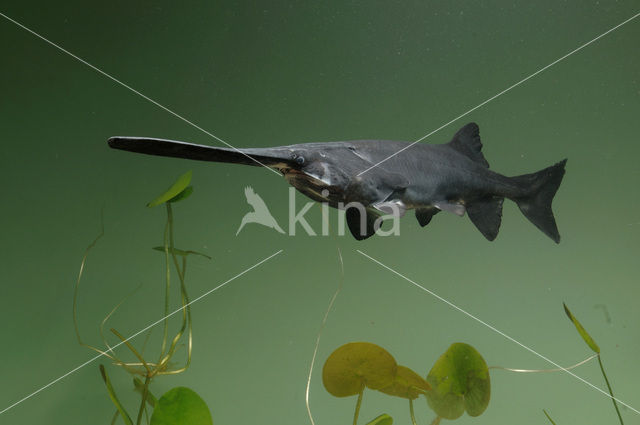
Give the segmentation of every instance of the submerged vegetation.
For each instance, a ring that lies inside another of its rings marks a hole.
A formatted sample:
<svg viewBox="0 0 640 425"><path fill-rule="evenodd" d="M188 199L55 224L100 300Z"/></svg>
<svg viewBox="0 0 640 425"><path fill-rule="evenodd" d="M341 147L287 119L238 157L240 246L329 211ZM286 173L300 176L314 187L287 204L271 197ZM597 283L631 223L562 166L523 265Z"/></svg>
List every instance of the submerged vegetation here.
<svg viewBox="0 0 640 425"><path fill-rule="evenodd" d="M191 308L186 285L187 260L189 256L198 255L211 259L207 255L194 251L177 248L174 239L173 205L189 197L193 191L190 171L178 178L170 188L147 204L148 208L165 205L166 219L162 245L151 248L162 253L164 258L164 293L163 318L134 335L125 337L113 327L108 329L120 342L110 346L105 334L106 324L124 301L115 306L100 323L99 331L105 348L100 348L84 343L80 335L77 310L78 293L88 253L103 235L105 230L89 245L84 254L74 292L73 317L76 335L80 344L111 360L112 365L131 374L134 391L140 396L137 414L131 416L118 395L104 364L98 366L109 398L116 408L110 424L116 424L119 418L127 425L140 425L144 423L152 425L213 425L211 414L206 402L192 389L180 386L171 389L159 398L154 396L150 387L154 380L161 375L174 375L186 371L191 363L193 344ZM605 381L620 423L624 425L619 409L601 359L599 347L564 303L565 312L582 338L595 355L575 365L565 368L546 370L511 369L497 366L489 367L478 351L469 344L457 342L452 344L435 362L425 378L410 368L402 365L384 348L369 342L349 342L335 349L325 361L322 371L322 381L327 392L338 398L357 396L352 424L357 425L365 389L407 400L412 424L417 425L414 401L424 396L427 406L436 414L430 425L439 425L443 419L454 420L466 413L471 417L480 416L487 408L491 397L490 368L516 372L544 372L567 371L597 357ZM162 323L162 339L155 358L143 355L152 327ZM332 305L342 286L342 280L329 305L318 336L309 376L309 384L321 333ZM172 287L176 275L180 308L170 312ZM393 418L384 412L366 425L393 425ZM136 361L124 361L114 350L124 344ZM130 340L146 331L148 335L141 348L135 348ZM178 331L170 336L170 318L179 313ZM175 356L179 351L184 358L183 362L176 366ZM550 414L543 410L545 416L551 424L556 425ZM307 384L307 408L313 425L308 402L309 386ZM341 268L342 258L339 250Z"/></svg>
<svg viewBox="0 0 640 425"><path fill-rule="evenodd" d="M603 366L599 347L591 336L582 325L569 309L566 304L563 303L564 310L567 316L574 325L577 331L589 348L595 353L595 357L597 357L599 365L611 399L618 418L621 425L625 425L624 424L619 408L610 383ZM555 425L555 423L547 412L544 411L545 415L553 425Z"/></svg>
<svg viewBox="0 0 640 425"><path fill-rule="evenodd" d="M514 372L553 372L566 371L582 365L593 359L597 358L620 424L624 423L601 359L599 347L564 303L564 311L576 328L581 337L596 354L570 367L544 370L513 369L496 366L488 367L484 359L473 346L463 343L454 343L439 357L425 378L407 367L399 365L391 354L380 346L367 342L351 342L343 345L332 352L325 362L322 373L323 384L327 392L338 398L358 395L352 425L357 425L365 388L409 400L409 414L413 425L417 425L413 402L421 396L425 397L427 404L436 415L430 425L439 425L442 419L454 420L462 416L465 412L470 416L479 416L487 409L490 399L491 389L489 369L497 369ZM387 414L381 414L366 425L392 425L393 419ZM543 411L550 424L555 425L554 421L547 411Z"/></svg>
<svg viewBox="0 0 640 425"><path fill-rule="evenodd" d="M126 338L113 327L109 331L121 341L116 345L111 346L107 341L104 330L106 323L122 303L118 304L102 321L99 331L105 348L95 347L84 343L80 335L77 314L77 303L78 291L88 253L102 236L104 231L88 247L83 258L74 294L73 309L73 317L77 338L80 344L93 350L111 360L112 364L128 372L133 377L133 388L140 395L139 407L136 415L130 415L118 396L104 365L98 366L109 397L115 406L116 410L111 421L112 425L117 423L119 416L126 425L140 425L144 422L151 425L172 425L176 424L209 425L213 423L208 406L197 393L187 387L175 387L157 399L151 392L150 385L158 376L179 374L187 370L191 362L193 343L191 309L185 281L188 256L193 255L209 256L190 250L183 250L176 247L174 241L173 204L187 198L194 189L189 185L191 180L191 170L183 175L165 192L146 205L150 207L164 205L166 209L166 221L162 246L152 248L164 254L165 296L162 319L136 334ZM152 326L162 323L162 339L156 359L150 359L143 356L144 346L140 349L135 348L130 340L144 331L149 339ZM180 308L170 313L171 287L174 275L177 275L179 292ZM137 360L133 362L125 362L113 350L121 345L125 345ZM177 332L170 337L170 317L179 313L181 319ZM174 365L174 357L183 348L186 359L179 367Z"/></svg>
<svg viewBox="0 0 640 425"><path fill-rule="evenodd" d="M483 358L472 346L462 343L453 343L436 362L428 374L426 380L409 368L398 364L392 355L382 347L369 342L350 342L336 349L327 359L324 365L322 374L324 387L329 393L336 397L358 396L354 413L353 424L357 424L365 387L388 395L408 400L409 412L413 425L417 425L413 402L422 395L426 398L427 404L437 414L431 425L439 424L442 419L458 419L465 411L471 416L479 416L486 410L490 397L490 380L487 366ZM389 415L383 414L367 424L391 424L392 420Z"/></svg>

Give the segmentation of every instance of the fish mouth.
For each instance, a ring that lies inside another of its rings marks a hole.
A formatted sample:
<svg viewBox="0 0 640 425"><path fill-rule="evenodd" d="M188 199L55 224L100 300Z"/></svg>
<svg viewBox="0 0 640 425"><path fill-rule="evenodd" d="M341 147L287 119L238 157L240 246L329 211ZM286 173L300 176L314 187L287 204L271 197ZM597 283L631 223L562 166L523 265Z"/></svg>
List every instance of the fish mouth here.
<svg viewBox="0 0 640 425"><path fill-rule="evenodd" d="M327 202L332 206L343 200L343 191L339 187L328 184L320 178L300 170L290 168L281 170L288 183L299 191L315 201L320 202Z"/></svg>
<svg viewBox="0 0 640 425"><path fill-rule="evenodd" d="M300 186L313 188L319 192L328 187L326 183L314 176L297 169L288 168L281 170L286 180L293 186L300 189Z"/></svg>

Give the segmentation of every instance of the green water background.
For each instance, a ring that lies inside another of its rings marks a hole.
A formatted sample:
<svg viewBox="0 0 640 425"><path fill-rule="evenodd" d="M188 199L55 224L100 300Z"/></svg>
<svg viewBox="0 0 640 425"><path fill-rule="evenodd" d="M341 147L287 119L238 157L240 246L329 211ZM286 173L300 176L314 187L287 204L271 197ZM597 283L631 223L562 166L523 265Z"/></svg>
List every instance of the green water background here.
<svg viewBox="0 0 640 425"><path fill-rule="evenodd" d="M288 191L286 183L265 169L142 156L109 150L105 140L112 135L154 136L217 145L221 144L2 18L0 22L0 122L2 126L1 291L0 410L15 402L93 357L75 341L71 312L73 288L84 249L100 230L100 213L104 209L105 236L90 254L80 299L81 330L89 342L100 343L96 327L111 308L140 285L111 322L126 336L162 317L162 256L149 248L162 243L164 212L144 205L187 169L194 170L194 196L176 207L177 245L207 253L214 260L194 259L189 268L189 289L193 297L204 293L282 248L282 254L193 305L195 343L192 367L183 375L158 380L152 389L157 396L175 385L187 385L199 392L211 407L215 423L309 424L304 402L306 377L321 319L340 277L337 248L343 250L345 283L323 334L311 387L311 407L317 424L350 423L355 399L334 399L322 388L320 366L333 349L348 341L371 341L386 347L398 361L424 374L452 342L465 341L478 349L490 365L535 369L553 367L543 360L408 283L355 251L359 249L565 367L590 355L561 309L566 301L599 344L617 396L637 409L640 343L639 274L640 225L638 120L640 109L640 20L631 22L427 139L425 143L445 143L463 122L478 121L491 168L509 176L534 171L568 157L567 173L553 206L563 240L557 246L528 222L513 203L506 201L500 235L488 243L467 219L441 214L423 230L410 214L402 222L402 236L356 242L350 237L290 237L253 224L235 236L241 217L249 210L242 189L252 185L286 229ZM414 141L638 12L638 1L558 2L207 2L2 2L1 11L235 146L270 146L306 142L373 138ZM491 404L480 418L461 417L456 424L544 424L543 407L561 424L617 423L609 398L566 374L515 374L493 371ZM108 423L113 411L95 361L0 416L1 424L57 424ZM361 423L387 411L400 423L409 423L406 401L366 392ZM110 368L122 398L135 400L127 374ZM579 376L605 390L596 363L574 370ZM429 423L434 415L420 399L416 406L419 423ZM640 423L640 415L622 408L627 424ZM320 208L313 208L308 220L319 230Z"/></svg>

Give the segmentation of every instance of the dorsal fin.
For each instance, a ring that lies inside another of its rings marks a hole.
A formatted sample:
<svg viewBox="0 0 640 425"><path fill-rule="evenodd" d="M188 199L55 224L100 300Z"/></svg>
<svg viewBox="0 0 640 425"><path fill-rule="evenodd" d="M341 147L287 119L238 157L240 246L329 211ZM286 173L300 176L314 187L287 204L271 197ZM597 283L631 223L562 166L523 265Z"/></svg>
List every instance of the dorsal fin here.
<svg viewBox="0 0 640 425"><path fill-rule="evenodd" d="M482 153L482 145L479 133L479 126L475 123L468 123L457 132L449 143L452 148L486 167L489 168L489 164Z"/></svg>

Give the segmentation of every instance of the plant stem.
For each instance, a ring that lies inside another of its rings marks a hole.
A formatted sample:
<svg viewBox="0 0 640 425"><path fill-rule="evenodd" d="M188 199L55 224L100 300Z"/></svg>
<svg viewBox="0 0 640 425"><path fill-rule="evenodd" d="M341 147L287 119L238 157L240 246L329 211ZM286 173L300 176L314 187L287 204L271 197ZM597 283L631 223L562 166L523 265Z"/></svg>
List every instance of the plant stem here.
<svg viewBox="0 0 640 425"><path fill-rule="evenodd" d="M86 249L83 256L80 267L78 275L74 289L73 304L73 321L76 335L78 341L80 345L85 345L82 341L80 334L78 323L77 314L77 305L78 291L80 283L84 270L85 265L89 252L97 243L104 235L104 222L103 211L101 211L101 229L100 233L89 245Z"/></svg>
<svg viewBox="0 0 640 425"><path fill-rule="evenodd" d="M144 359L131 344L128 339L127 339L119 333L116 329L112 328L111 327L111 332L119 338L130 350L140 361L143 366L148 374L152 372L149 366Z"/></svg>
<svg viewBox="0 0 640 425"><path fill-rule="evenodd" d="M170 235L172 232L172 212L170 203L165 203L167 212L167 219L164 236L164 245L166 267L165 271L166 277L164 315L165 317L163 325L163 335L160 358L161 360L164 355L168 336L168 326L169 304L170 280L170 269L169 248L171 245L170 240L174 239Z"/></svg>
<svg viewBox="0 0 640 425"><path fill-rule="evenodd" d="M146 409L147 396L149 392L148 389L150 382L151 378L147 375L142 390L142 397L137 419L137 425L140 425L142 420L143 413Z"/></svg>
<svg viewBox="0 0 640 425"><path fill-rule="evenodd" d="M551 423L552 425L556 425L556 424L552 419L548 413L543 408L543 411L545 415Z"/></svg>
<svg viewBox="0 0 640 425"><path fill-rule="evenodd" d="M584 360L573 365L562 368L546 369L520 369L510 368L499 366L489 366L488 368L489 370L494 369L502 370L511 372L522 373L548 373L566 371L576 368L584 364L598 356L598 354L596 353Z"/></svg>
<svg viewBox="0 0 640 425"><path fill-rule="evenodd" d="M619 419L621 425L624 425L623 418L622 420L621 414L617 405L616 399L615 399L608 379L606 375L600 355L598 354L597 358L604 378L607 386L615 409Z"/></svg>
<svg viewBox="0 0 640 425"><path fill-rule="evenodd" d="M186 256L182 256L182 268L178 262L173 246L171 249L175 267L180 281L180 285L182 309L182 325L180 329L173 339L165 355L159 362L160 369L163 369L175 352L178 343L184 334L186 329L188 333L187 352L187 359L185 364L182 368L170 371L160 371L159 374L174 374L181 373L189 367L191 361L192 345L192 332L190 304L185 282L185 277L187 262Z"/></svg>
<svg viewBox="0 0 640 425"><path fill-rule="evenodd" d="M147 389L147 395L146 400L150 407L154 408L157 402L157 398L154 396L152 392ZM139 378L135 377L133 379L135 390L142 394L144 390L144 384Z"/></svg>
<svg viewBox="0 0 640 425"><path fill-rule="evenodd" d="M364 386L363 384L359 393L356 406L354 414L353 425L357 425L357 422L361 405L363 396Z"/></svg>
<svg viewBox="0 0 640 425"><path fill-rule="evenodd" d="M417 425L417 422L415 418L414 408L412 399L409 399L410 413L411 418L412 422L413 425Z"/></svg>
<svg viewBox="0 0 640 425"><path fill-rule="evenodd" d="M309 396L311 383L311 379L320 342L321 337L327 321L329 314L336 299L342 288L344 280L344 266L340 248L338 246L338 255L340 262L340 278L338 286L329 303L316 337L316 340L308 375L305 396L305 402L311 425L316 425L312 415L309 400Z"/></svg>

